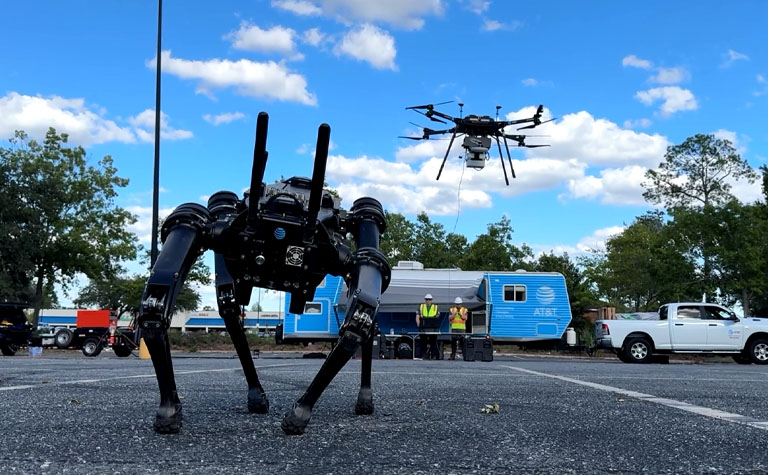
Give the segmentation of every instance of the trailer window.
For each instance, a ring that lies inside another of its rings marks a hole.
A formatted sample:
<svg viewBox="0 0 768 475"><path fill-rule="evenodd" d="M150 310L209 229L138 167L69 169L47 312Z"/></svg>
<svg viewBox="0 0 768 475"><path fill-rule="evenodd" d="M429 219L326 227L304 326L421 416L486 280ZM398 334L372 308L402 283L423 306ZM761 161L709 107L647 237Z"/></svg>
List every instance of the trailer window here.
<svg viewBox="0 0 768 475"><path fill-rule="evenodd" d="M525 285L503 285L503 300L506 301L525 302L527 297L527 290Z"/></svg>
<svg viewBox="0 0 768 475"><path fill-rule="evenodd" d="M318 302L309 302L305 304L304 312L302 313L307 314L321 314L322 312L322 303Z"/></svg>

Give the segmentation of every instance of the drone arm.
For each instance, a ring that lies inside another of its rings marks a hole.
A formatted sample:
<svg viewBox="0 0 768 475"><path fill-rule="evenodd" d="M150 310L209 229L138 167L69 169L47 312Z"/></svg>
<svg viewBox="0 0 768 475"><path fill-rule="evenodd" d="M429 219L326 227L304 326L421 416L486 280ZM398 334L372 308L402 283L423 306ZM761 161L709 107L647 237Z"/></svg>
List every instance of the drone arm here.
<svg viewBox="0 0 768 475"><path fill-rule="evenodd" d="M438 111L437 111L433 109L427 113L430 115L433 115L453 122L454 118L451 116Z"/></svg>

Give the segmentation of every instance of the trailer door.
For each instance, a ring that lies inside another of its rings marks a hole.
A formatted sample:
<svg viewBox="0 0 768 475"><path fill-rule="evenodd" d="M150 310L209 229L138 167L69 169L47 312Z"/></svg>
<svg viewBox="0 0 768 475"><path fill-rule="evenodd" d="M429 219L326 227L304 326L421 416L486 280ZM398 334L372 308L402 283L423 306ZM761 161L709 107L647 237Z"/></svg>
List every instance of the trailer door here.
<svg viewBox="0 0 768 475"><path fill-rule="evenodd" d="M321 298L305 304L304 314L296 315L296 329L297 333L302 332L330 332L330 317L331 307L329 299Z"/></svg>

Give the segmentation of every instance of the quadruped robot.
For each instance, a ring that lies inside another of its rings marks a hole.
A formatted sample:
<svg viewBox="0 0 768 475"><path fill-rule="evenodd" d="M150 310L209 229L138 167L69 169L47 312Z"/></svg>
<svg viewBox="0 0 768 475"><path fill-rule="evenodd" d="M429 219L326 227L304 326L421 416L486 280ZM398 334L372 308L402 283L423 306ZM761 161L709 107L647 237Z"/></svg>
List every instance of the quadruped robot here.
<svg viewBox="0 0 768 475"><path fill-rule="evenodd" d="M310 385L282 421L282 430L289 435L304 434L316 402L326 388L355 352L362 345L362 375L355 411L359 415L373 414L374 408L371 386L371 365L374 328L380 297L389 284L391 272L385 256L379 249L379 237L386 229L385 215L379 201L369 197L357 199L347 213L323 187L331 129L326 123L319 126L312 179L295 177L270 185L262 184L267 158L266 146L268 115L261 111L257 121L250 190L241 200L234 192L220 191L211 196L206 207L196 203L181 204L169 215L161 229L162 250L152 270L143 294L138 321L155 369L160 393L160 402L153 424L158 433L177 433L182 425L182 408L175 381L167 333L178 294L190 269L200 254L209 248L215 253L216 291L218 307L242 365L248 386L247 406L250 413L267 413L270 404L258 377L239 316L243 306L248 304L253 286L291 293L290 312L303 313L306 302L313 299L316 288L327 274L343 276L349 289L348 300L339 339ZM346 238L348 232L354 239L354 249Z"/></svg>

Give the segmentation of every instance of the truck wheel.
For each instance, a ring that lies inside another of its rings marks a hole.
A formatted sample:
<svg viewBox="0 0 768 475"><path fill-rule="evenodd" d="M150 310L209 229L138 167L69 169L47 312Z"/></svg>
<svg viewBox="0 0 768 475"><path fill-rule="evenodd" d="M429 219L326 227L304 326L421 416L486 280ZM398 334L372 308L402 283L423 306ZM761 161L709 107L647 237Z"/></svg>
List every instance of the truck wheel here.
<svg viewBox="0 0 768 475"><path fill-rule="evenodd" d="M6 345L0 345L0 352L5 356L14 356L15 354L18 350L18 345L11 343L10 343Z"/></svg>
<svg viewBox="0 0 768 475"><path fill-rule="evenodd" d="M652 350L650 343L643 337L631 338L626 344L624 349L625 357L632 363L647 363L651 360Z"/></svg>
<svg viewBox="0 0 768 475"><path fill-rule="evenodd" d="M752 363L752 361L749 357L749 356L742 353L738 354L732 355L733 360L737 363L747 365Z"/></svg>
<svg viewBox="0 0 768 475"><path fill-rule="evenodd" d="M94 357L101 353L102 348L100 339L96 338L87 338L83 343L82 350L83 354L88 357Z"/></svg>
<svg viewBox="0 0 768 475"><path fill-rule="evenodd" d="M130 347L129 347L125 345L115 345L117 346L113 346L113 351L116 356L121 357L126 357L130 356L132 352Z"/></svg>
<svg viewBox="0 0 768 475"><path fill-rule="evenodd" d="M55 335L55 341L54 343L57 348L62 349L68 348L72 344L73 335L71 330L65 328L61 328Z"/></svg>
<svg viewBox="0 0 768 475"><path fill-rule="evenodd" d="M749 356L752 361L756 364L762 364L760 365L768 364L768 340L759 338L752 341L749 346Z"/></svg>

